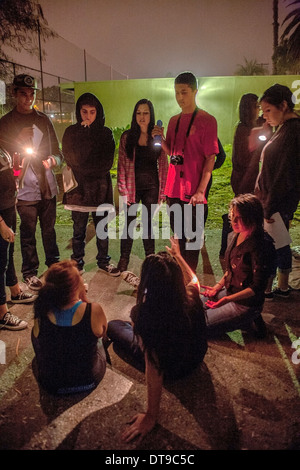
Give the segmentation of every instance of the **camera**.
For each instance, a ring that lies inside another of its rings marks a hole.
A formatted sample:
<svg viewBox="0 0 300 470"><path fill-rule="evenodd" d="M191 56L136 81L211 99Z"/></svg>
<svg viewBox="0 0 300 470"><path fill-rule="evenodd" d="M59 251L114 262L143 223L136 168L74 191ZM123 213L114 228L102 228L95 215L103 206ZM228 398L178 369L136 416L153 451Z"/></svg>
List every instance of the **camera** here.
<svg viewBox="0 0 300 470"><path fill-rule="evenodd" d="M170 163L174 165L174 166L179 165L183 165L183 156L179 155L172 155L170 158Z"/></svg>

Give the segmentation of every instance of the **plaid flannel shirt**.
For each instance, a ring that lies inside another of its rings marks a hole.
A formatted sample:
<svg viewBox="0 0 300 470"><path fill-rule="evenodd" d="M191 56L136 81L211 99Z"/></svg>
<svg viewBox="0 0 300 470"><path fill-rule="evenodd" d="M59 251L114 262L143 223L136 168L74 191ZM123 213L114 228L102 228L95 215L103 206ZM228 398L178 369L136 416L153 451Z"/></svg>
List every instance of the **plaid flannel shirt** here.
<svg viewBox="0 0 300 470"><path fill-rule="evenodd" d="M136 195L135 178L135 150L132 161L127 157L126 150L126 142L129 131L125 131L122 135L120 140L119 151L118 164L117 181L119 193L127 202L134 203ZM159 192L158 204L165 198L165 187L168 170L168 161L166 153L162 149L158 161Z"/></svg>

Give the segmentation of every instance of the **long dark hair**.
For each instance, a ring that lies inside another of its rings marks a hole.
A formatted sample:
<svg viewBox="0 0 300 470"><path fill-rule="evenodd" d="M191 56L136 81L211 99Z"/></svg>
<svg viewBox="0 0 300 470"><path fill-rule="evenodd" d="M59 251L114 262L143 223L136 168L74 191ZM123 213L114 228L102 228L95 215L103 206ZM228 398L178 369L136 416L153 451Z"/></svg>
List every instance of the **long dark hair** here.
<svg viewBox="0 0 300 470"><path fill-rule="evenodd" d="M151 135L153 128L155 124L155 118L154 109L153 105L151 101L147 99L140 99L136 104L133 111L130 129L127 131L126 150L127 157L131 160L133 160L134 150L138 143L140 137L141 131L140 127L137 122L136 117L137 110L140 105L144 104L148 105L150 113L150 120L147 131L148 135L148 140L147 145L151 151L156 152L154 153L160 152L160 148L156 149L153 143L153 139Z"/></svg>
<svg viewBox="0 0 300 470"><path fill-rule="evenodd" d="M35 318L41 318L46 316L53 308L57 309L61 309L71 301L72 297L79 287L81 282L81 277L76 266L76 262L72 260L65 260L54 264L49 268L45 275L45 281L34 304L34 314Z"/></svg>
<svg viewBox="0 0 300 470"><path fill-rule="evenodd" d="M256 107L258 103L258 96L255 94L251 93L247 93L242 96L240 100L239 107L239 116L240 122L250 128L254 126L256 118Z"/></svg>
<svg viewBox="0 0 300 470"><path fill-rule="evenodd" d="M189 320L185 312L185 308L187 301L187 296L182 271L175 259L165 252L158 252L160 253L150 255L144 260L141 271L141 278L137 294L137 317L134 324L134 333L142 339L143 347L150 361L154 363L157 369L160 371L168 370L178 352L178 345L182 338L190 337L191 333L191 328Z"/></svg>

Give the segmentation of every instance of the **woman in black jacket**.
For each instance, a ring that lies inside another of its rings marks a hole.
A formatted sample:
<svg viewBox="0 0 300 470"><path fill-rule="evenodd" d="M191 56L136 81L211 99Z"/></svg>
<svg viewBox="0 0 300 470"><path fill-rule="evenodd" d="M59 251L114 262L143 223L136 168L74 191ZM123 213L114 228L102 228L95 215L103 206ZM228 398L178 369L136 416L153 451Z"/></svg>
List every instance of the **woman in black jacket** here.
<svg viewBox="0 0 300 470"><path fill-rule="evenodd" d="M98 250L97 263L99 268L111 276L119 276L119 270L109 263L110 259L108 252L107 215L113 204L113 195L110 171L113 164L115 144L112 132L105 124L105 119L103 107L97 97L90 93L84 93L78 100L76 104L76 115L77 123L67 128L62 139L62 149L67 166L71 168L78 185L70 191L64 193L63 201L65 208L72 211L73 227L73 253L71 258L75 260L80 272L84 272L84 262L86 229L90 212L92 215L97 235L96 241ZM97 209L102 204L101 215L97 215Z"/></svg>
<svg viewBox="0 0 300 470"><path fill-rule="evenodd" d="M275 260L275 251L272 240L263 230L263 208L257 197L249 193L234 198L230 203L229 216L233 231L231 240L225 253L226 270L221 280L212 287L201 286L205 289L202 300L205 308L207 331L209 335L213 335L223 333L237 329L250 327L253 321L259 328L258 334L265 334L264 325L261 314L265 298L264 292Z"/></svg>
<svg viewBox="0 0 300 470"><path fill-rule="evenodd" d="M276 129L271 138L262 151L262 166L258 178L255 193L260 200L263 206L266 229L271 232L275 232L275 228L278 223L285 224L284 231L287 236L285 242L276 243L276 253L278 273L278 287L272 292L273 279L276 275L276 266L268 284L266 294L268 299L272 299L274 296L289 297L289 274L292 268L292 255L289 243L288 233L290 221L292 220L300 199L300 116L294 110L296 100L289 88L283 85L275 84L264 92L260 100L263 115L269 125Z"/></svg>

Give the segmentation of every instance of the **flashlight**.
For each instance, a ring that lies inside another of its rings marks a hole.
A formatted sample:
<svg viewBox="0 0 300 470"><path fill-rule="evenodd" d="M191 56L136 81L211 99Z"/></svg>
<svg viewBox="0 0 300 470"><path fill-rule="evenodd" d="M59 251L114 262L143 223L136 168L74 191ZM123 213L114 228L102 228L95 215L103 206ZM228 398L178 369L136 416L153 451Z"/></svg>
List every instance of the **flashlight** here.
<svg viewBox="0 0 300 470"><path fill-rule="evenodd" d="M259 138L259 140L264 141L268 140L266 139L268 138L264 135L260 135Z"/></svg>
<svg viewBox="0 0 300 470"><path fill-rule="evenodd" d="M161 146L161 136L159 135L155 135L154 138L154 145L157 146ZM158 120L157 122L157 126L162 127L162 123L163 124L161 120Z"/></svg>

